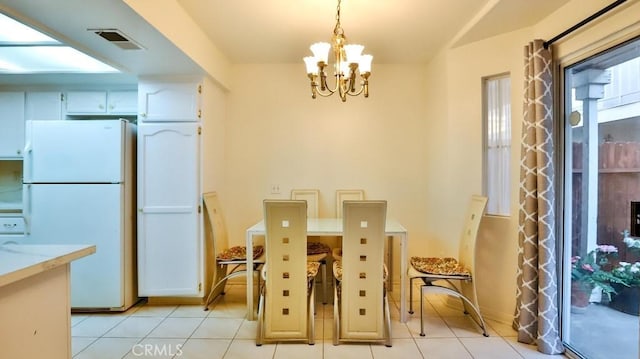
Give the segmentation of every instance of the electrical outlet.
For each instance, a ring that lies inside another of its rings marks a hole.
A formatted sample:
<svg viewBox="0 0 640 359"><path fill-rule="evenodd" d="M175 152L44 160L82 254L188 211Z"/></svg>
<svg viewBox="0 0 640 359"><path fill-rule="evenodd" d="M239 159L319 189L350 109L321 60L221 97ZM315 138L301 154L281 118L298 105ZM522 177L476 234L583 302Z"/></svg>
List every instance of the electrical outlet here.
<svg viewBox="0 0 640 359"><path fill-rule="evenodd" d="M271 194L280 194L280 189L279 184L272 184L271 187Z"/></svg>

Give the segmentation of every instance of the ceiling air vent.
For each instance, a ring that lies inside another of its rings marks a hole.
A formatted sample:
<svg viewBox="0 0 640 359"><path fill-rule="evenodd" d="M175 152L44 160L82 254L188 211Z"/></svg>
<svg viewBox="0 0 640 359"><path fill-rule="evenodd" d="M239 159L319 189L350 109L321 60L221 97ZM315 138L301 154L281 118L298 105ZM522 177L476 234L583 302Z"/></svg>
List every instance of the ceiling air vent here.
<svg viewBox="0 0 640 359"><path fill-rule="evenodd" d="M136 42L128 37L120 31L116 29L88 29L88 31L94 32L94 33L115 45L122 49L127 50L139 50L144 49L141 45Z"/></svg>

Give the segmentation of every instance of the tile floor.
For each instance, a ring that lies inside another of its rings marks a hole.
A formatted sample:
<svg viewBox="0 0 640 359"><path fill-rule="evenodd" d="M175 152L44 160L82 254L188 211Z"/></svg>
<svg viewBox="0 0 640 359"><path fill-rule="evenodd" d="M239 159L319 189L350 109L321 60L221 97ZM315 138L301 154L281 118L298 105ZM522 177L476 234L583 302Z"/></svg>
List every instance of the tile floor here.
<svg viewBox="0 0 640 359"><path fill-rule="evenodd" d="M181 305L155 306L140 303L124 313L72 314L72 350L74 359L156 358L259 359L336 358L379 359L383 358L470 359L504 359L563 358L563 356L549 356L538 353L534 347L518 343L515 337L516 333L507 325L492 321L487 322L490 337L485 338L472 320L444 304L443 297L430 295L426 306L425 325L426 337L419 337L419 313L412 315L407 323L399 323L398 296L400 290L394 290L390 297L393 345L390 349L382 344L350 343L336 346L332 345L333 306L318 304L316 314L316 344L311 346L304 343L266 344L260 347L255 346L256 321L245 321L244 287L237 285L227 285L227 294L216 301L206 313L200 306Z"/></svg>

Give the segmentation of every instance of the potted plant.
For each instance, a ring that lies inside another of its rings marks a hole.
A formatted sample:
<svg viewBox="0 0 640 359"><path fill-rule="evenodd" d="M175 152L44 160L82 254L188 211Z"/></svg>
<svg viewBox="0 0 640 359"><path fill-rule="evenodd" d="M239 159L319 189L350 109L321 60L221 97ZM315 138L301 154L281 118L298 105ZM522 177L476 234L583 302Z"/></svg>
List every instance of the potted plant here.
<svg viewBox="0 0 640 359"><path fill-rule="evenodd" d="M615 276L609 271L602 267L610 263L609 258L617 256L618 251L617 247L610 245L598 245L595 249L591 251L584 257L578 256L571 257L571 272L572 282L571 303L573 308L585 308L589 303L589 299L593 290L597 288L610 300L612 294L617 293L611 283L627 284L623 280Z"/></svg>
<svg viewBox="0 0 640 359"><path fill-rule="evenodd" d="M639 315L640 309L640 262L631 263L629 262L619 262L612 270L613 275L625 283L625 285L613 284L617 292L611 300L610 307L625 313L635 315ZM628 236L628 231L623 231L624 242L630 250L640 252L640 239L633 238Z"/></svg>

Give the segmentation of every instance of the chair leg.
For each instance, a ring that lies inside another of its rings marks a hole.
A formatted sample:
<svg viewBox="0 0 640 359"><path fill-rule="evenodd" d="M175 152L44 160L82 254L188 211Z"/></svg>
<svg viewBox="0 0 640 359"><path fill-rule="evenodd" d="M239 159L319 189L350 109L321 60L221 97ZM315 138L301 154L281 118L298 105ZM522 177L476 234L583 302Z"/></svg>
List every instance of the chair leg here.
<svg viewBox="0 0 640 359"><path fill-rule="evenodd" d="M219 294L224 295L224 286L226 285L227 269L227 265L223 265L217 268L216 274L212 280L210 292L209 293L204 304L204 311L208 311L208 307L215 298L214 294L217 288L221 285L223 286L222 292ZM218 274L222 272L222 275Z"/></svg>
<svg viewBox="0 0 640 359"><path fill-rule="evenodd" d="M256 346L261 346L263 343L263 336L264 304L264 294L261 290L260 294L258 308L258 322L257 327Z"/></svg>
<svg viewBox="0 0 640 359"><path fill-rule="evenodd" d="M488 333L486 329L486 325L481 314L480 313L479 308L475 305L468 299L462 295L458 296L463 300L463 305L466 309L466 307L465 303L473 310L478 318L477 324L480 326L483 332L483 336L488 337L489 337Z"/></svg>
<svg viewBox="0 0 640 359"><path fill-rule="evenodd" d="M327 264L326 260L325 260L321 262L322 278L323 294L322 292L323 298L323 304L327 304L328 300L327 299Z"/></svg>
<svg viewBox="0 0 640 359"><path fill-rule="evenodd" d="M308 343L310 345L315 345L315 315L314 317L315 309L315 280L312 279L310 283L310 292L308 296Z"/></svg>
<svg viewBox="0 0 640 359"><path fill-rule="evenodd" d="M410 301L409 314L414 314L413 307L413 294L412 296L413 290L413 282L415 278L410 278L410 287L409 285L410 293Z"/></svg>
<svg viewBox="0 0 640 359"><path fill-rule="evenodd" d="M340 302L338 294L339 284L340 283L336 280L334 283L334 315L333 338L333 345L338 345L339 341L338 339L339 335L340 328L339 327L339 316L340 312L339 308Z"/></svg>
<svg viewBox="0 0 640 359"><path fill-rule="evenodd" d="M385 328L386 335L385 336L385 346L388 347L392 347L391 336L391 322L389 309L388 296L385 290L384 299L384 305L385 319L386 323Z"/></svg>
<svg viewBox="0 0 640 359"><path fill-rule="evenodd" d="M424 318L423 310L423 306L424 294L422 289L427 286L425 285L421 285L420 294L420 336L425 336L424 327L424 321L423 316Z"/></svg>

